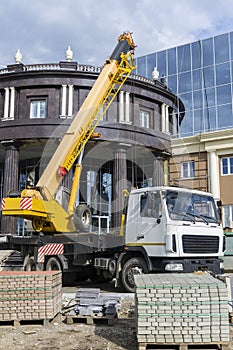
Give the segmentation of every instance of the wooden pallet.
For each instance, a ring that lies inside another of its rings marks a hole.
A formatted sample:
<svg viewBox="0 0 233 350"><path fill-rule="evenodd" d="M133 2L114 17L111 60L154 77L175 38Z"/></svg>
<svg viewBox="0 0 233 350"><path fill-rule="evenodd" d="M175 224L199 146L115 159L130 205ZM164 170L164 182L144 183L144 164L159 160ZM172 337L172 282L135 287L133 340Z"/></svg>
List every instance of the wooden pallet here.
<svg viewBox="0 0 233 350"><path fill-rule="evenodd" d="M112 326L116 324L118 318L116 317L100 316L102 317L94 316L81 316L79 315L75 316L71 315L67 315L66 318L66 322L69 326L70 325L74 323L86 323L87 325L100 324L106 324L110 326Z"/></svg>
<svg viewBox="0 0 233 350"><path fill-rule="evenodd" d="M177 343L173 344L167 343L168 344L162 343L138 343L138 350L228 350L229 348L229 342L223 342L225 343L218 342L220 343Z"/></svg>
<svg viewBox="0 0 233 350"><path fill-rule="evenodd" d="M21 327L19 326L30 325L37 325L48 326L51 320L47 319L43 319L29 320L20 320L16 319L14 320L10 320L0 321L0 327L6 326Z"/></svg>

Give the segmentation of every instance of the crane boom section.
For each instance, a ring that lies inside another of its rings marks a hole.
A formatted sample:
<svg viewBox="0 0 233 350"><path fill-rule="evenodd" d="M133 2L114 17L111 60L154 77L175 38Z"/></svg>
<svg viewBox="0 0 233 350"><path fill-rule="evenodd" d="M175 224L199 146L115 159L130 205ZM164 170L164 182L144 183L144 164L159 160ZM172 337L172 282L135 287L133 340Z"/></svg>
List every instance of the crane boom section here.
<svg viewBox="0 0 233 350"><path fill-rule="evenodd" d="M59 145L51 160L45 170L37 184L37 187L46 187L51 195L54 195L63 177L71 168L80 153L113 101L118 92L132 71L135 68L131 52L126 54L122 53L119 62L115 60L109 60L105 65L94 85L85 100Z"/></svg>

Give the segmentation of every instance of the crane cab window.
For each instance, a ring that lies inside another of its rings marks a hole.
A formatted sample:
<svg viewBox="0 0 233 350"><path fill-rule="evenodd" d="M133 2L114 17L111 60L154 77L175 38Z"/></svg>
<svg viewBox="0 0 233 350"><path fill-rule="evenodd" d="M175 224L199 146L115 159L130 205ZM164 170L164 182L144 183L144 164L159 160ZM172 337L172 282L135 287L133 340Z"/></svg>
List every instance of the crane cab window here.
<svg viewBox="0 0 233 350"><path fill-rule="evenodd" d="M155 192L151 193L150 192L146 193L141 196L140 207L140 216L143 217L150 217L157 218L157 219L161 217L161 213L162 207L160 194L159 192Z"/></svg>

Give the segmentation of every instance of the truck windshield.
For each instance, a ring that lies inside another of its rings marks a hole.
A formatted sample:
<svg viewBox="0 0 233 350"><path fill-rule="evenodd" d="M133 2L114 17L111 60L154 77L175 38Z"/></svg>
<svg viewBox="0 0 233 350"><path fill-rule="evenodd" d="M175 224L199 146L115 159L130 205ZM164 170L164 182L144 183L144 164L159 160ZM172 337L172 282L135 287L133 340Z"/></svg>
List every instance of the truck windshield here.
<svg viewBox="0 0 233 350"><path fill-rule="evenodd" d="M185 192L172 190L168 190L166 193L166 203L168 211L169 217L173 220L181 220L194 222L201 221L207 224L212 223L219 223L219 219L214 200L211 196Z"/></svg>

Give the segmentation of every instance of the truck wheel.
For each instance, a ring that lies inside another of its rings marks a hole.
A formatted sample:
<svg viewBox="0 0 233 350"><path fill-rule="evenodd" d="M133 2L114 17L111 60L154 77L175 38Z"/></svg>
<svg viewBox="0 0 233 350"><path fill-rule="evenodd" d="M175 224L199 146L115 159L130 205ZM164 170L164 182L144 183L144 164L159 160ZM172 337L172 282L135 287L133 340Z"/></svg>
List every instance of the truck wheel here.
<svg viewBox="0 0 233 350"><path fill-rule="evenodd" d="M27 271L37 271L39 270L37 265L34 260L34 257L32 256L26 256L24 260L24 270Z"/></svg>
<svg viewBox="0 0 233 350"><path fill-rule="evenodd" d="M91 212L90 208L86 205L79 205L75 210L74 218L74 222L75 226L78 230L86 232L87 231L89 231L91 223Z"/></svg>
<svg viewBox="0 0 233 350"><path fill-rule="evenodd" d="M49 271L59 271L59 270L61 271L62 269L60 261L55 257L50 257L52 258L49 258L46 264L46 270Z"/></svg>
<svg viewBox="0 0 233 350"><path fill-rule="evenodd" d="M122 284L126 291L131 292L135 292L135 288L134 275L137 275L144 274L148 273L148 269L146 264L143 258L137 257L135 257L128 260L123 267L121 277Z"/></svg>

